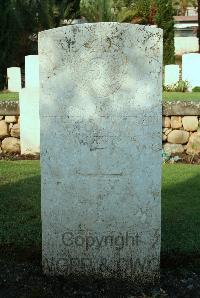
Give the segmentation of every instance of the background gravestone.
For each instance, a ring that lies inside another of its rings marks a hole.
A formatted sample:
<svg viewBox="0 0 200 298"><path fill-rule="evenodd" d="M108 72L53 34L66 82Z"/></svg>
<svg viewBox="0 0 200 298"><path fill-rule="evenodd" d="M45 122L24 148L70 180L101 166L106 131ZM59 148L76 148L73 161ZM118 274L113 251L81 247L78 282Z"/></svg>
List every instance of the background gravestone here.
<svg viewBox="0 0 200 298"><path fill-rule="evenodd" d="M34 155L39 153L40 151L40 130L39 107L39 88L22 88L21 91L19 95L20 111L20 138L21 150L21 154L26 155L30 155L28 154Z"/></svg>
<svg viewBox="0 0 200 298"><path fill-rule="evenodd" d="M18 67L12 67L7 69L8 86L8 90L11 92L20 92L21 88L22 88L21 77L21 69Z"/></svg>
<svg viewBox="0 0 200 298"><path fill-rule="evenodd" d="M159 272L161 218L160 212L162 127L162 30L138 25L111 23L98 23L63 27L47 31L41 32L39 36L40 78L41 160L42 179L43 267L46 274L77 275L85 275L127 278L133 280L140 279L141 283L147 284L157 280Z"/></svg>
<svg viewBox="0 0 200 298"><path fill-rule="evenodd" d="M199 86L200 86L200 54L196 53L192 53L190 54L184 54L182 57L182 79L189 82L190 86L189 89L191 92L193 88Z"/></svg>
<svg viewBox="0 0 200 298"><path fill-rule="evenodd" d="M38 55L30 55L25 57L25 87L28 88L39 88L39 59Z"/></svg>
<svg viewBox="0 0 200 298"><path fill-rule="evenodd" d="M20 134L21 150L21 154L27 155L30 154L32 155L40 153L40 130L39 107L39 59L38 55L31 55L25 57L25 88L22 89L19 95L20 109Z"/></svg>
<svg viewBox="0 0 200 298"><path fill-rule="evenodd" d="M179 79L179 65L166 65L165 68L165 82L164 80L165 86L170 86L175 84L178 83Z"/></svg>

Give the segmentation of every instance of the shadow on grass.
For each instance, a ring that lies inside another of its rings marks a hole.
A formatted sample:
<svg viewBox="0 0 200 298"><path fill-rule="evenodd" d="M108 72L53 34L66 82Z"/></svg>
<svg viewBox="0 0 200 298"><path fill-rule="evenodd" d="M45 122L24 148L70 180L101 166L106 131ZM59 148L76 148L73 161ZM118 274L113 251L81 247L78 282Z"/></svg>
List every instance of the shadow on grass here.
<svg viewBox="0 0 200 298"><path fill-rule="evenodd" d="M41 207L40 199L41 195L40 186L40 175L23 179L12 183L6 184L0 187L0 220L1 224L0 229L0 248L1 256L10 259L16 258L19 260L33 260L37 259L41 260L41 216L40 205Z"/></svg>
<svg viewBox="0 0 200 298"><path fill-rule="evenodd" d="M173 181L173 183L167 184L164 183L162 190L162 244L161 261L162 267L186 267L195 266L199 271L200 265L200 167L196 167L196 174L189 179L183 179L184 181L180 183ZM187 169L190 171L191 167Z"/></svg>

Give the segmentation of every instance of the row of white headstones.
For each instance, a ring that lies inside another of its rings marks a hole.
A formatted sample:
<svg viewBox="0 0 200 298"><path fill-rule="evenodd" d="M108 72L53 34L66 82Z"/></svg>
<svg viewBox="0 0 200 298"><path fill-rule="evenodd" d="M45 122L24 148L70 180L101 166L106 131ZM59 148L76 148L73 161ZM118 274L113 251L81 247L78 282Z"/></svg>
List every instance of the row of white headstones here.
<svg viewBox="0 0 200 298"><path fill-rule="evenodd" d="M25 57L25 88L22 88L21 68L17 67L12 67L7 69L8 86L8 90L12 92L19 92L20 112L20 129L21 151L22 154L36 154L40 152L40 131L39 108L39 59L38 55L31 55Z"/></svg>
<svg viewBox="0 0 200 298"><path fill-rule="evenodd" d="M187 81L189 84L189 91L192 91L193 88L198 86L199 88L200 84L200 54L196 53L192 53L188 54L184 54L182 57L182 80ZM180 79L180 69L179 65L175 65L171 64L173 65L166 65L165 68L165 74L164 85L167 86L172 86L176 84L177 84Z"/></svg>

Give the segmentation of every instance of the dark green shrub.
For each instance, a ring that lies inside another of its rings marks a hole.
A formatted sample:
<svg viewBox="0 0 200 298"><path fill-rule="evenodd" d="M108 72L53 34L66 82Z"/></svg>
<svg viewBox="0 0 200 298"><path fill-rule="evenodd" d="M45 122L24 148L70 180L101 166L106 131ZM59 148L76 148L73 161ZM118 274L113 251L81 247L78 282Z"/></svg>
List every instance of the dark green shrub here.
<svg viewBox="0 0 200 298"><path fill-rule="evenodd" d="M193 92L200 92L200 86L197 86L193 88L192 91Z"/></svg>

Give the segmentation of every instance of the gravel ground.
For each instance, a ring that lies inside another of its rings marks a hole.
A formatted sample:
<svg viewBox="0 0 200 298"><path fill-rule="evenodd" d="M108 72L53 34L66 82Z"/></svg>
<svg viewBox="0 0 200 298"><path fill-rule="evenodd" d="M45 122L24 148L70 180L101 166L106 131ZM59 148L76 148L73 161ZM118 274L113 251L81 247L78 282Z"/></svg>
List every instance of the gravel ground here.
<svg viewBox="0 0 200 298"><path fill-rule="evenodd" d="M67 279L55 277L48 277L43 274L39 259L35 262L20 262L4 261L0 260L0 297L5 298L17 297L23 298L28 297L26 298L46 297L50 298L57 297L131 297L145 298L150 297L168 297L173 298L178 297L182 298L186 297L196 298L200 298L200 274L190 271L178 272L175 270L161 270L161 289L153 289L153 291L148 291L144 293L138 290L134 289L132 285L130 284L108 280L100 281Z"/></svg>
<svg viewBox="0 0 200 298"><path fill-rule="evenodd" d="M40 159L40 155L39 154L35 155L28 155L12 154L0 153L0 160L8 160L12 161L23 160L38 160Z"/></svg>

